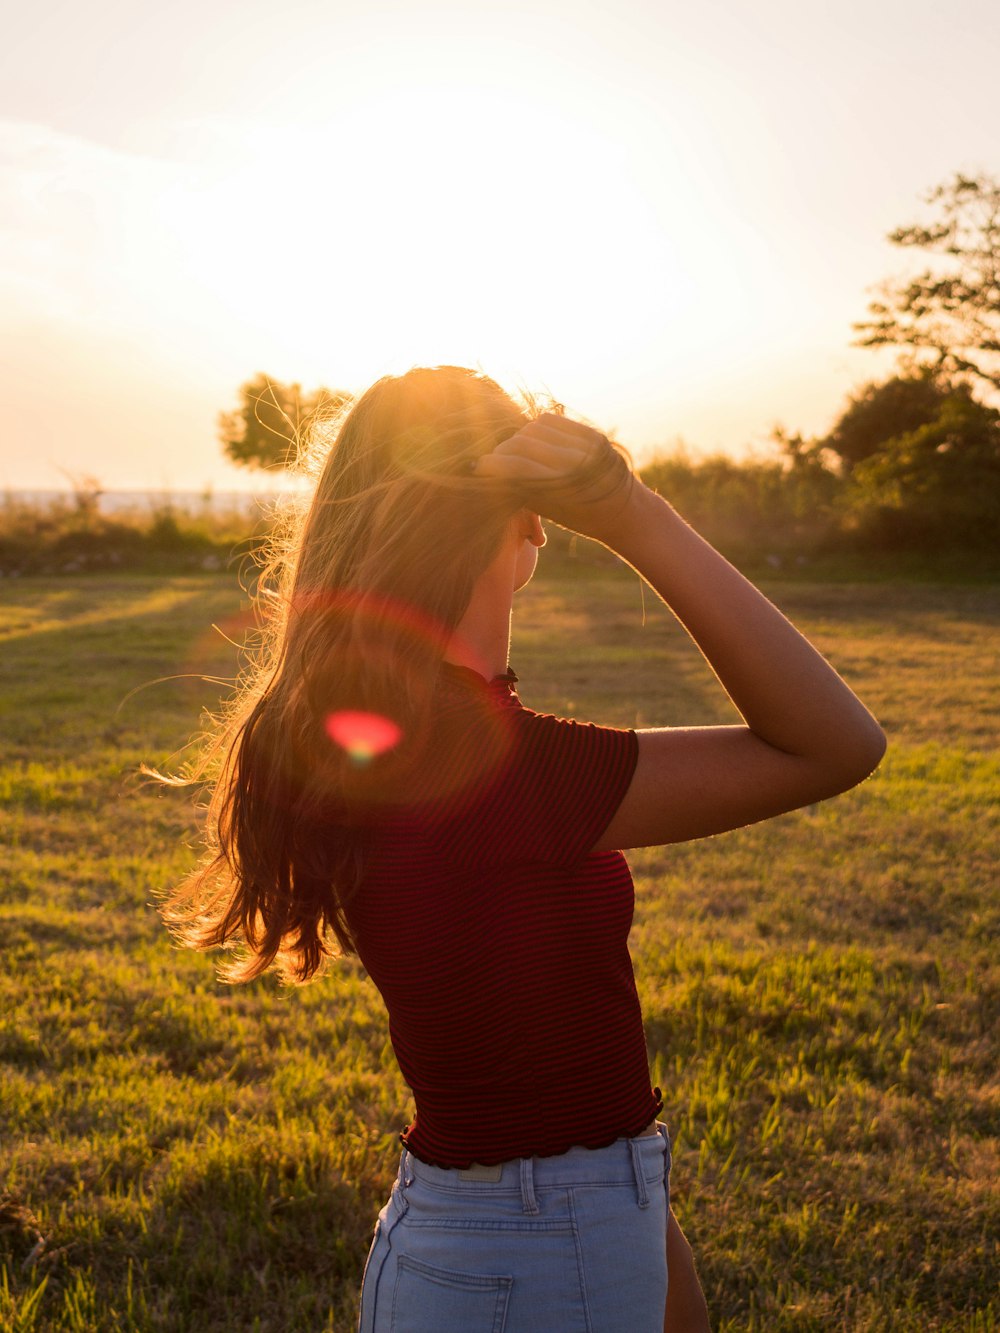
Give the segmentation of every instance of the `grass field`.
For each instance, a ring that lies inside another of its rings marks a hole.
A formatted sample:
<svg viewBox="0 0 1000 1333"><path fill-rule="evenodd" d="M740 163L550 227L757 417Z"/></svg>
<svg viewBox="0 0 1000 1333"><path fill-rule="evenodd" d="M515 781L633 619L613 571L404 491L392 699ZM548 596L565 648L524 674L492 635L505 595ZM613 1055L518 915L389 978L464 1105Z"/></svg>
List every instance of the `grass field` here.
<svg viewBox="0 0 1000 1333"><path fill-rule="evenodd" d="M176 951L150 903L193 862L196 825L190 794L131 788L123 779L142 760L164 764L186 740L219 688L191 678L147 684L174 673L232 675L236 653L211 623L238 639L246 608L230 574L157 578L122 574L4 582L0 595L3 852L0 914L0 1330L351 1330L370 1228L390 1185L409 1098L394 1067L379 997L353 961L304 990L284 991L268 979L238 990L217 983L210 957ZM996 1285L1000 1206L999 960L997 679L1000 587L899 584L798 584L766 590L810 634L878 715L891 740L883 768L863 787L832 802L709 841L630 854L637 887L633 950L654 1079L664 1089L674 1145L674 1206L695 1248L717 1330L995 1330L1000 1323ZM651 594L643 627L637 581L622 574L538 581L520 597L512 658L526 705L619 725L704 723L732 716L706 666Z"/></svg>

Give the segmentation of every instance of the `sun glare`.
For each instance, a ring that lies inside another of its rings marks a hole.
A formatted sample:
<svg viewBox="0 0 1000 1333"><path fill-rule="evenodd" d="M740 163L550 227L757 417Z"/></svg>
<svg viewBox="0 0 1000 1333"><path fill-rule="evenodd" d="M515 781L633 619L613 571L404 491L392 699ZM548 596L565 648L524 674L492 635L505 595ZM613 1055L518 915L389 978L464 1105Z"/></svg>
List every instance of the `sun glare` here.
<svg viewBox="0 0 1000 1333"><path fill-rule="evenodd" d="M214 180L204 180L194 211L179 196L173 226L183 239L199 288L248 329L258 329L275 360L345 383L422 362L450 360L557 379L598 372L612 337L620 344L645 344L693 300L690 247L641 189L634 159L644 145L623 145L549 101L517 103L495 91L456 84L431 90L399 84L391 95L363 96L306 136L271 128L241 145Z"/></svg>

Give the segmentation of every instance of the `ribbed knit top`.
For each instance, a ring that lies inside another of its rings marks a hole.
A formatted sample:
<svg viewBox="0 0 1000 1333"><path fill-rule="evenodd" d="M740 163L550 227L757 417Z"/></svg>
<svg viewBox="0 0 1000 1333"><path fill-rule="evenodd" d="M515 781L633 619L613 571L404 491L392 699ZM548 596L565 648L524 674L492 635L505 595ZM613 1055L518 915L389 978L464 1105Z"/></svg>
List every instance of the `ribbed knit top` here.
<svg viewBox="0 0 1000 1333"><path fill-rule="evenodd" d="M635 902L630 871L622 852L591 853L631 782L638 754L635 732L537 713L521 704L512 670L490 682L469 669L444 663L433 739L422 761L413 801L383 818L368 850L364 884L347 909L358 954L387 1004L393 1050L416 1103L416 1116L401 1137L415 1155L430 1164L451 1167L562 1153L574 1145L595 1148L640 1132L662 1107L658 1089L651 1089L641 1015L627 942Z"/></svg>

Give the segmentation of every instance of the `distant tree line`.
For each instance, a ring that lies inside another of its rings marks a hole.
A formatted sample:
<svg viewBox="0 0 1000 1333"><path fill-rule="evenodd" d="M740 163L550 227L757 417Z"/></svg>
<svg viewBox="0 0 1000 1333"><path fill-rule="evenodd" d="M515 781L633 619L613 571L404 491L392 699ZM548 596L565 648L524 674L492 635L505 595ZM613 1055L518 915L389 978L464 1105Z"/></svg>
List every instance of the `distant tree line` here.
<svg viewBox="0 0 1000 1333"><path fill-rule="evenodd" d="M657 458L642 468L642 476L725 551L738 558L770 557L774 563L845 551L988 554L1000 564L1000 412L991 404L1000 397L1000 178L957 175L925 196L931 214L925 221L896 229L888 238L895 246L920 253L928 265L920 273L882 283L865 319L855 325L858 346L899 348L898 372L855 389L826 436L810 438L776 429L772 459L691 458L682 452ZM283 468L294 459L297 442L312 420L339 411L352 400L346 392L323 387L307 392L259 373L240 388L238 409L220 416L220 440L231 461L252 467Z"/></svg>
<svg viewBox="0 0 1000 1333"><path fill-rule="evenodd" d="M1000 412L976 399L968 385L929 369L865 385L852 396L827 435L809 440L777 430L775 458L737 461L722 455L693 460L682 454L657 459L641 470L644 480L671 500L681 513L733 558L774 557L775 563L838 553L911 553L935 556L956 552L989 557L994 573L1000 571Z"/></svg>

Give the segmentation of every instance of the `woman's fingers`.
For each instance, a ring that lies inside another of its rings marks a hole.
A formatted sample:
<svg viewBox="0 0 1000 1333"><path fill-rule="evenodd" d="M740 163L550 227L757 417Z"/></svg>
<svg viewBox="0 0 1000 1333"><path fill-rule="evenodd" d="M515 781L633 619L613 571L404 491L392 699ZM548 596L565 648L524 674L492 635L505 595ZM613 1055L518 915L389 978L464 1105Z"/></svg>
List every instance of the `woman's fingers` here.
<svg viewBox="0 0 1000 1333"><path fill-rule="evenodd" d="M512 437L487 454L480 457L474 470L476 476L490 476L506 478L523 476L534 478L568 476L586 460L586 454L581 449L564 445L535 435L529 438Z"/></svg>
<svg viewBox="0 0 1000 1333"><path fill-rule="evenodd" d="M475 475L507 478L522 477L539 479L569 476L586 464L593 454L596 445L607 444L603 436L565 418L546 414L527 425L479 459L475 471Z"/></svg>
<svg viewBox="0 0 1000 1333"><path fill-rule="evenodd" d="M551 413L543 413L525 426L524 430L530 431L538 429L554 432L558 436L569 439L573 438L587 442L606 440L604 436L593 428L572 418Z"/></svg>
<svg viewBox="0 0 1000 1333"><path fill-rule="evenodd" d="M491 479L515 481L542 480L550 479L559 475L551 464L529 456L516 453L499 454L495 452L481 457L474 466L472 475Z"/></svg>
<svg viewBox="0 0 1000 1333"><path fill-rule="evenodd" d="M528 423L505 443L520 439L544 441L587 452L591 452L607 445L606 437L595 430L571 419L550 414L544 414Z"/></svg>

